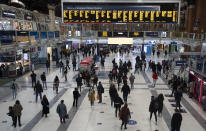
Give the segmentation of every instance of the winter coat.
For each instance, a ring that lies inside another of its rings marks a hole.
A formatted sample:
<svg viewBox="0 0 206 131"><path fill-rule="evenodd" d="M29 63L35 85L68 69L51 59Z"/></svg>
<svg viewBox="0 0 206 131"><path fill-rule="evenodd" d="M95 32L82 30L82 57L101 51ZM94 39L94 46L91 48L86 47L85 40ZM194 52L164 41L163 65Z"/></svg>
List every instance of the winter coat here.
<svg viewBox="0 0 206 131"><path fill-rule="evenodd" d="M22 104L15 104L13 107L14 116L21 116L22 113L21 113L23 109L21 105Z"/></svg>
<svg viewBox="0 0 206 131"><path fill-rule="evenodd" d="M130 89L128 85L123 85L122 90L121 88L121 92L123 92L123 94L130 94Z"/></svg>
<svg viewBox="0 0 206 131"><path fill-rule="evenodd" d="M36 75L37 74L33 73L30 75L32 80L36 80Z"/></svg>
<svg viewBox="0 0 206 131"><path fill-rule="evenodd" d="M132 75L132 76L129 77L130 83L134 83L135 78L136 77Z"/></svg>
<svg viewBox="0 0 206 131"><path fill-rule="evenodd" d="M89 97L89 101L95 101L95 91L93 90L94 91L90 91L88 97Z"/></svg>
<svg viewBox="0 0 206 131"><path fill-rule="evenodd" d="M100 83L97 87L97 90L98 94L102 94L104 91L104 89L102 85Z"/></svg>
<svg viewBox="0 0 206 131"><path fill-rule="evenodd" d="M57 107L57 113L60 115L58 116L62 118L65 117L67 114L67 109L65 104L59 104Z"/></svg>
<svg viewBox="0 0 206 131"><path fill-rule="evenodd" d="M43 99L41 102L43 109L42 113L43 111L43 114L48 114L49 112L49 103L47 99Z"/></svg>
<svg viewBox="0 0 206 131"><path fill-rule="evenodd" d="M175 129L178 128L180 128L182 120L182 115L179 113L174 113L172 117L171 123L171 127Z"/></svg>
<svg viewBox="0 0 206 131"><path fill-rule="evenodd" d="M125 107L122 107L119 113L119 118L124 122L128 122L129 118L131 118L131 116L129 108L128 108L124 106Z"/></svg>
<svg viewBox="0 0 206 131"><path fill-rule="evenodd" d="M176 102L177 101L181 101L182 96L182 92L178 90L178 92L177 90L174 95L175 97Z"/></svg>
<svg viewBox="0 0 206 131"><path fill-rule="evenodd" d="M41 76L41 80L44 81L46 81L46 77L43 73Z"/></svg>
<svg viewBox="0 0 206 131"><path fill-rule="evenodd" d="M110 97L113 101L114 99L114 98L117 93L117 89L114 87L110 87L109 90Z"/></svg>
<svg viewBox="0 0 206 131"><path fill-rule="evenodd" d="M154 79L158 79L158 75L155 73L153 73L152 78Z"/></svg>
<svg viewBox="0 0 206 131"><path fill-rule="evenodd" d="M82 84L82 78L81 77L77 77L76 80L78 86L81 86Z"/></svg>
<svg viewBox="0 0 206 131"><path fill-rule="evenodd" d="M76 91L73 91L73 98L76 99L79 97L80 97L79 91L78 90L74 90Z"/></svg>
<svg viewBox="0 0 206 131"><path fill-rule="evenodd" d="M117 95L114 99L114 107L117 107L115 108L120 107L122 107L120 106L124 104L122 99L118 96Z"/></svg>
<svg viewBox="0 0 206 131"><path fill-rule="evenodd" d="M39 83L37 83L34 88L36 92L36 93L40 93L43 92L43 89L41 84Z"/></svg>
<svg viewBox="0 0 206 131"><path fill-rule="evenodd" d="M163 108L163 106L164 96L160 94L157 99L158 101L158 107L159 105L158 111L161 112L162 112Z"/></svg>
<svg viewBox="0 0 206 131"><path fill-rule="evenodd" d="M150 103L149 110L149 112L157 112L158 108L155 108L155 104L157 101L156 100L152 100Z"/></svg>

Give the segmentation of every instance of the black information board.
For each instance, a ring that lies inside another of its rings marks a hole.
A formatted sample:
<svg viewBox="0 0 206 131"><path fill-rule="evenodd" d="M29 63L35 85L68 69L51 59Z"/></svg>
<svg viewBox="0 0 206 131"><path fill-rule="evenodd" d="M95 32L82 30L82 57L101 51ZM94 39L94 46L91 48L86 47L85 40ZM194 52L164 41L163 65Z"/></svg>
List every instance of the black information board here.
<svg viewBox="0 0 206 131"><path fill-rule="evenodd" d="M169 4L149 5L136 6L134 5L119 5L113 4L109 5L105 4L92 5L87 5L83 6L74 4L70 3L72 4L64 4L63 9L63 13L64 23L178 23L178 7L179 5L172 3L174 4L168 5Z"/></svg>

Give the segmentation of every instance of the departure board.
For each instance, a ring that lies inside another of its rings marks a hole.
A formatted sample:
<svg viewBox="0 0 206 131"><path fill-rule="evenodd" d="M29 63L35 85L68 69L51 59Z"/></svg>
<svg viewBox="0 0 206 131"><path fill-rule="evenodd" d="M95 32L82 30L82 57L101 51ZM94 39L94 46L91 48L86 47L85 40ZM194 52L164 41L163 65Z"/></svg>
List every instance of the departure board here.
<svg viewBox="0 0 206 131"><path fill-rule="evenodd" d="M75 8L75 6L69 5L73 7L64 6L63 11L63 15L64 23L178 23L178 11L177 7L173 9L173 6L167 6L171 8L168 8L164 7L165 5L145 6L137 7L124 5L126 6L109 5L109 7L104 5L105 6L98 6L100 5L95 6L93 5L88 7L88 5L85 7L81 7Z"/></svg>

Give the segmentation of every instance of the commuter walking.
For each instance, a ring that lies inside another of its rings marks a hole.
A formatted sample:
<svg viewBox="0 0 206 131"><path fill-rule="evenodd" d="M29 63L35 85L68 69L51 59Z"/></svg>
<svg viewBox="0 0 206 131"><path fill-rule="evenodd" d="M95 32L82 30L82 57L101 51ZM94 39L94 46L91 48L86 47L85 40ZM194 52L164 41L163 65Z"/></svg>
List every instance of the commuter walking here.
<svg viewBox="0 0 206 131"><path fill-rule="evenodd" d="M53 90L57 91L56 92L56 94L58 94L59 82L60 82L58 76L56 76L53 83Z"/></svg>
<svg viewBox="0 0 206 131"><path fill-rule="evenodd" d="M82 80L82 76L81 78L80 73L76 79L77 84L77 88L81 89L80 90L81 93Z"/></svg>
<svg viewBox="0 0 206 131"><path fill-rule="evenodd" d="M70 70L69 62L69 58L67 58L66 63L66 67Z"/></svg>
<svg viewBox="0 0 206 131"><path fill-rule="evenodd" d="M95 90L91 88L90 89L88 95L88 96L91 106L94 106L95 96Z"/></svg>
<svg viewBox="0 0 206 131"><path fill-rule="evenodd" d="M64 67L64 71L65 83L67 80L67 72L68 74L67 66Z"/></svg>
<svg viewBox="0 0 206 131"><path fill-rule="evenodd" d="M6 114L12 118L12 126L14 126L15 119L14 118L14 114L13 107L11 106L9 106L9 112Z"/></svg>
<svg viewBox="0 0 206 131"><path fill-rule="evenodd" d="M46 88L47 89L46 76L44 71L43 74L41 76L42 83L43 87L43 89Z"/></svg>
<svg viewBox="0 0 206 131"><path fill-rule="evenodd" d="M117 93L117 89L116 89L114 84L112 84L114 83L110 84L109 93L111 102L111 106L113 106L114 99Z"/></svg>
<svg viewBox="0 0 206 131"><path fill-rule="evenodd" d="M17 80L13 79L13 81L11 85L11 87L13 99L16 99L18 86L16 82L15 81Z"/></svg>
<svg viewBox="0 0 206 131"><path fill-rule="evenodd" d="M159 104L158 107L159 105L158 110L158 115L162 114L160 115L162 115L163 105L164 98L163 94L159 94L157 98L158 104Z"/></svg>
<svg viewBox="0 0 206 131"><path fill-rule="evenodd" d="M121 107L124 103L122 99L119 97L118 93L116 93L114 100L115 114L116 118L117 116L118 110L120 112Z"/></svg>
<svg viewBox="0 0 206 131"><path fill-rule="evenodd" d="M119 113L119 117L121 121L122 119L121 130L123 126L124 124L124 129L127 129L127 124L129 120L131 117L130 111L126 102L124 105L124 107L122 107Z"/></svg>
<svg viewBox="0 0 206 131"><path fill-rule="evenodd" d="M158 77L157 73L155 71L152 76L153 80L153 85L152 83L153 87L155 87Z"/></svg>
<svg viewBox="0 0 206 131"><path fill-rule="evenodd" d="M124 83L123 88L122 86L121 92L123 92L123 96L124 102L128 102L127 101L128 94L130 94L130 89L128 85L126 84L128 83Z"/></svg>
<svg viewBox="0 0 206 131"><path fill-rule="evenodd" d="M131 72L131 76L129 78L131 86L131 89L135 88L134 87L134 83L135 77Z"/></svg>
<svg viewBox="0 0 206 131"><path fill-rule="evenodd" d="M155 100L154 96L151 96L151 101L149 107L150 117L150 121L152 117L153 112L155 116L155 121L157 125L157 114L156 113L159 107L158 101L156 100Z"/></svg>
<svg viewBox="0 0 206 131"><path fill-rule="evenodd" d="M171 131L180 131L180 129L182 121L182 117L181 112L180 114L177 110L173 115L171 121Z"/></svg>
<svg viewBox="0 0 206 131"><path fill-rule="evenodd" d="M33 88L36 84L36 75L33 70L30 76L32 81L32 86Z"/></svg>
<svg viewBox="0 0 206 131"><path fill-rule="evenodd" d="M182 96L182 92L181 89L179 89L175 92L175 96L176 106L176 111L178 106L179 107L179 111L181 111L181 104L180 104Z"/></svg>
<svg viewBox="0 0 206 131"><path fill-rule="evenodd" d="M61 61L59 63L60 73L63 72L64 63Z"/></svg>
<svg viewBox="0 0 206 131"><path fill-rule="evenodd" d="M73 71L76 71L76 58L74 57L72 61L73 67Z"/></svg>
<svg viewBox="0 0 206 131"><path fill-rule="evenodd" d="M74 88L76 89L73 91L73 99L74 99L73 103L73 107L76 106L77 107L78 102L78 98L81 96L78 90L78 88Z"/></svg>
<svg viewBox="0 0 206 131"><path fill-rule="evenodd" d="M47 95L44 95L42 101L41 100L42 108L42 118L45 114L45 117L47 117L47 115L49 112L49 102L46 96Z"/></svg>
<svg viewBox="0 0 206 131"><path fill-rule="evenodd" d="M23 111L22 105L21 105L19 100L16 100L16 102L14 106L13 106L14 120L14 126L16 129L17 122L17 118L18 120L19 127L21 127L21 121L22 109Z"/></svg>
<svg viewBox="0 0 206 131"><path fill-rule="evenodd" d="M48 59L46 62L47 73L50 72L50 61Z"/></svg>
<svg viewBox="0 0 206 131"><path fill-rule="evenodd" d="M97 85L97 90L99 98L99 102L97 103L102 103L102 94L104 93L104 89L100 81L98 87Z"/></svg>
<svg viewBox="0 0 206 131"><path fill-rule="evenodd" d="M119 72L117 76L117 78L118 90L119 91L120 84L122 83L122 76L120 72Z"/></svg>
<svg viewBox="0 0 206 131"><path fill-rule="evenodd" d="M42 86L39 81L38 79L36 86L34 87L36 96L36 104L38 101L38 96L39 94L41 101L42 99L42 94L43 90Z"/></svg>
<svg viewBox="0 0 206 131"><path fill-rule="evenodd" d="M62 123L60 124L65 123L65 119L68 115L67 112L67 108L65 104L64 105L64 100L61 100L61 102L57 107L56 111L58 114L60 118L60 123Z"/></svg>

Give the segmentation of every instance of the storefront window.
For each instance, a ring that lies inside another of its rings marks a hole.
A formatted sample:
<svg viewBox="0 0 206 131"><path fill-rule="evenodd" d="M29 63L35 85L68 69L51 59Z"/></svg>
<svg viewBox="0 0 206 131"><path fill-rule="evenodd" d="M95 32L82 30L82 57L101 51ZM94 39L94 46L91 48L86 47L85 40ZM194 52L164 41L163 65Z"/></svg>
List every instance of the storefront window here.
<svg viewBox="0 0 206 131"><path fill-rule="evenodd" d="M18 31L17 34L17 43L28 43L29 41L29 32L27 31Z"/></svg>
<svg viewBox="0 0 206 131"><path fill-rule="evenodd" d="M54 39L54 32L48 32L48 35L49 39Z"/></svg>
<svg viewBox="0 0 206 131"><path fill-rule="evenodd" d="M2 45L6 45L13 44L15 41L15 32L13 31L0 31L0 41Z"/></svg>
<svg viewBox="0 0 206 131"><path fill-rule="evenodd" d="M47 32L41 32L41 40L47 40Z"/></svg>
<svg viewBox="0 0 206 131"><path fill-rule="evenodd" d="M36 42L38 39L39 41L39 33L37 32L30 32L30 37L31 43Z"/></svg>
<svg viewBox="0 0 206 131"><path fill-rule="evenodd" d="M13 30L13 21L11 20L0 20L0 30Z"/></svg>

